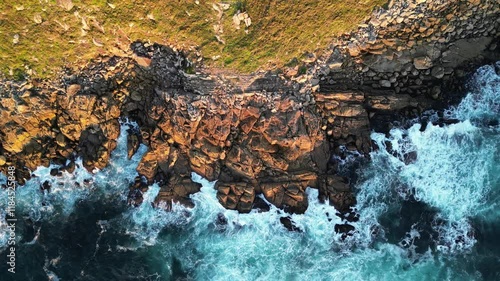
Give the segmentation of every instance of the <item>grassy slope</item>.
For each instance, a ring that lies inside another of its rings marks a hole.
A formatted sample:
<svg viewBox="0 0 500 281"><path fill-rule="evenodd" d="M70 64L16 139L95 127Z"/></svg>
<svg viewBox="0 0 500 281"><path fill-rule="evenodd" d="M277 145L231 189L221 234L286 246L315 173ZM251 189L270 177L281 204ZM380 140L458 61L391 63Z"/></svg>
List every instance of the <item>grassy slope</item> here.
<svg viewBox="0 0 500 281"><path fill-rule="evenodd" d="M224 11L221 22L224 31L222 35L225 44L220 43L215 37L214 25L219 22L217 13L211 5L220 1L170 0L147 1L143 0L73 0L74 6L69 12L57 5L55 0L0 0L0 72L20 77L27 72L36 77L49 77L62 66L77 66L86 62L100 53L107 53L120 44L127 45L129 40L146 40L193 50L198 45L206 63L213 66L224 67L243 72L252 72L260 67L269 68L283 65L295 57L300 57L305 51L312 51L326 46L333 36L353 29L377 5L382 5L386 0L288 0L229 0L224 2L232 5ZM246 10L253 21L246 34L243 28L236 30L232 22L232 16L238 8ZM81 16L85 17L88 29L83 32ZM35 15L41 16L42 23L35 23ZM13 44L15 34L19 35L19 43ZM216 61L211 59L220 56ZM105 29L103 33L99 26Z"/></svg>

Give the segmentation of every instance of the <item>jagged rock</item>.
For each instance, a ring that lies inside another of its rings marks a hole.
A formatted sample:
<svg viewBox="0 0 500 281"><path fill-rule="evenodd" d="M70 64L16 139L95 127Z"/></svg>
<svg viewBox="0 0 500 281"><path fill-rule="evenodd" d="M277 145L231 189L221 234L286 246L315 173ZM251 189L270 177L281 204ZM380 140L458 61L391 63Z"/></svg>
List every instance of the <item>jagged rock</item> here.
<svg viewBox="0 0 500 281"><path fill-rule="evenodd" d="M331 192L333 193L329 193L328 198L331 205L335 206L336 209L341 212L349 212L351 207L355 205L356 204L356 200L354 196L351 192Z"/></svg>
<svg viewBox="0 0 500 281"><path fill-rule="evenodd" d="M257 196L256 196L253 203L252 208L253 209L258 211L259 212L266 212L270 210L270 205L264 200L261 197Z"/></svg>
<svg viewBox="0 0 500 281"><path fill-rule="evenodd" d="M443 78L444 76L444 68L440 66L435 66L437 67L433 67L431 71L431 75L436 78L439 79Z"/></svg>
<svg viewBox="0 0 500 281"><path fill-rule="evenodd" d="M344 239L348 236L352 236L355 229L354 226L353 226L349 224L336 224L334 227L334 231L337 233L341 233L342 235L342 239Z"/></svg>
<svg viewBox="0 0 500 281"><path fill-rule="evenodd" d="M138 56L134 56L134 58L138 65L145 67L149 67L151 64L151 59L147 57Z"/></svg>
<svg viewBox="0 0 500 281"><path fill-rule="evenodd" d="M328 116L327 120L329 124L327 127L327 134L338 141L339 139L346 144L354 146L358 150L366 153L370 151L371 144L369 135L370 133L368 115L364 105L365 101L364 95L359 92L337 92L335 93L321 93L315 94L315 98L318 108L322 111L322 115ZM354 138L349 136L357 136Z"/></svg>
<svg viewBox="0 0 500 281"><path fill-rule="evenodd" d="M66 143L65 138L63 134L59 133L60 134L57 134L56 138L56 142L58 146L65 147L66 145Z"/></svg>
<svg viewBox="0 0 500 281"><path fill-rule="evenodd" d="M368 106L372 109L388 111L393 111L400 110L406 107L413 106L417 106L417 101L410 96L401 94L399 95L387 95L381 96L377 95L373 95L368 98Z"/></svg>
<svg viewBox="0 0 500 281"><path fill-rule="evenodd" d="M350 188L346 178L338 176L330 175L329 174L326 178L326 183L327 189L333 192L337 191L338 192L346 192L350 190Z"/></svg>
<svg viewBox="0 0 500 281"><path fill-rule="evenodd" d="M238 212L246 213L251 211L255 197L255 188L248 184L243 182L235 183L227 183L217 182L216 187L217 191L217 197L220 203L224 206L229 209L234 209L240 211Z"/></svg>
<svg viewBox="0 0 500 281"><path fill-rule="evenodd" d="M192 207L193 203L189 197L189 195L200 191L201 187L201 184L192 181L192 179L188 177L182 177L174 175L168 179L168 182L160 187L160 191L154 203L158 206L163 206L167 209L170 209L172 202L179 202L185 205Z"/></svg>
<svg viewBox="0 0 500 281"><path fill-rule="evenodd" d="M148 187L147 182L141 177L136 177L133 184L129 187L129 192L127 197L129 205L138 206L143 203L143 193L147 191Z"/></svg>
<svg viewBox="0 0 500 281"><path fill-rule="evenodd" d="M334 62L328 65L331 72L332 71L336 71L340 70L342 66L342 62ZM329 73L325 74L328 75L328 74Z"/></svg>
<svg viewBox="0 0 500 281"><path fill-rule="evenodd" d="M354 196L352 193L346 178L338 176L332 175L327 175L318 179L319 184L318 185L319 187L320 199L324 200L328 200L330 204L334 206L337 210L343 213L348 213L350 209L354 205L356 201Z"/></svg>
<svg viewBox="0 0 500 281"><path fill-rule="evenodd" d="M413 63L416 69L421 70L423 70L431 68L433 65L432 61L429 57L425 56L426 57L420 57L414 58Z"/></svg>
<svg viewBox="0 0 500 281"><path fill-rule="evenodd" d="M210 180L218 180L218 198L225 207L247 212L261 193L273 204L293 212L303 212L307 207L306 186L317 187L323 199L327 199L341 211L346 212L355 201L346 181L333 175L337 163L330 161L332 152L338 153L340 149L355 150L367 155L371 149L370 130L382 128L396 114L432 108L432 99L441 99L445 92L436 87L436 78L450 81L466 72L455 67L479 58L490 61L498 52L490 44L499 37L495 31L498 25L494 12L475 15L475 20L489 25L488 29L474 33L473 23L466 22L472 17L456 17L463 7L454 3L437 4L428 1L417 4L406 5L392 0L387 10L377 12L357 31L343 37L331 49L331 57L310 58L311 68L299 79L288 79L273 73L228 78L223 75L193 74L184 73L191 65L181 54L163 46L136 42L130 45L134 54L124 58L104 57L84 68L81 74L67 75L61 82L42 82L30 87L16 85L4 92L13 94L0 97L0 152L18 167L19 174L28 179L30 169L53 162L60 163L69 157L81 156L88 170L106 165L119 132L118 117L128 117L140 124L140 133L129 136L128 146L129 158L141 142L149 147L137 169L148 183L158 182L161 190L156 203L176 201L190 204L189 195L199 190L199 186L191 181L191 172L196 172ZM240 12L235 18L249 26L249 18ZM90 28L86 18L76 14L85 29ZM64 5L72 8L71 0ZM487 8L490 3L479 1Z"/></svg>
<svg viewBox="0 0 500 281"><path fill-rule="evenodd" d="M379 82L382 87L386 87L387 88L391 87L391 82L388 80L380 80Z"/></svg>
<svg viewBox="0 0 500 281"><path fill-rule="evenodd" d="M288 217L280 217L280 222L287 230L291 231L302 232L302 230L298 227L295 224L292 220L291 217L287 216Z"/></svg>
<svg viewBox="0 0 500 281"><path fill-rule="evenodd" d="M295 183L281 182L271 182L267 183L263 183L260 185L263 193L266 199L271 202L279 208L283 208L287 211L293 213L303 213L307 208L308 204L307 197L304 191L303 187Z"/></svg>
<svg viewBox="0 0 500 281"><path fill-rule="evenodd" d="M137 169L141 175L145 176L148 180L153 181L157 171L158 163L157 157L155 153L151 151L149 151L142 157L141 161L138 166Z"/></svg>

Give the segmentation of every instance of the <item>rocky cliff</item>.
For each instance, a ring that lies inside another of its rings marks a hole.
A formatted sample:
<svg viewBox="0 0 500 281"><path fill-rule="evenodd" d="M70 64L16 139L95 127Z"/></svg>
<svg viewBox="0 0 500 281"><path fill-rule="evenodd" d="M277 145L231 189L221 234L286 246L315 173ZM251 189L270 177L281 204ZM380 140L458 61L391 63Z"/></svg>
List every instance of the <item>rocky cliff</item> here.
<svg viewBox="0 0 500 281"><path fill-rule="evenodd" d="M376 10L357 31L339 38L321 57L303 61L308 68L304 75L292 68L279 72L258 73L251 75L229 75L193 66L200 72L188 74L193 67L183 54L164 46L137 42L131 44L131 52L121 57L100 57L76 74L66 71L58 81L29 81L20 83L4 80L0 83L0 164L4 173L7 165L16 165L18 179L22 183L37 166L56 163L71 171L78 156L89 170L106 166L119 132L119 119L125 117L138 122L139 130L132 130L129 139L129 155L133 154L141 142L149 147L137 169L141 177L131 184L130 202L138 205L146 185L157 181L162 188L156 201L179 201L189 205L189 195L198 191L201 186L191 181L191 172L195 172L210 180L216 180L217 196L221 204L227 208L247 212L262 205L257 194L262 194L271 203L290 212L304 212L307 208L306 186L318 188L322 199L328 199L341 213L348 213L355 200L348 179L338 174L336 156L342 156L343 151L355 151L367 156L372 147L369 135L371 130L386 131L395 119L416 116L425 110L449 104L455 93L460 93L459 82L471 68L499 59L500 9L497 1L398 1L391 3L387 9Z"/></svg>

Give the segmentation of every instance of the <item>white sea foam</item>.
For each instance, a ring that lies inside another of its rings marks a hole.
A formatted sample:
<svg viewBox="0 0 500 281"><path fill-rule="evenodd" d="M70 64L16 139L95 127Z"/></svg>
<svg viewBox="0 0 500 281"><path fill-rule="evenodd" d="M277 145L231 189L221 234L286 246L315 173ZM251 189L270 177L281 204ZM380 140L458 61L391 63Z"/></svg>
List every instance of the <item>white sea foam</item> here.
<svg viewBox="0 0 500 281"><path fill-rule="evenodd" d="M327 204L320 204L317 200L317 190L308 189L309 207L304 215L291 215L292 220L303 232L289 232L281 224L278 218L289 215L271 206L270 211L261 213L253 211L248 214L240 214L235 211L224 209L217 201L213 182L209 182L194 174L192 179L203 184L202 191L191 196L196 206L189 210L193 218L183 229L180 239L174 245L172 239L158 239L156 246L165 262L175 257L182 262L183 268L191 272L190 277L196 280L343 280L348 276L354 280L411 280L415 279L440 280L447 280L457 276L457 272L449 272L443 264L447 261L434 260L430 251L420 255L415 254L414 248L378 242L370 247L351 248L347 252L345 247L335 247L346 244L333 230L335 224L342 221L334 216L335 209ZM221 213L227 220L227 224L221 228L213 227ZM408 243L410 244L419 237L418 229L410 229ZM351 239L364 239L367 237L359 236Z"/></svg>
<svg viewBox="0 0 500 281"><path fill-rule="evenodd" d="M135 248L143 246L148 246L155 245L159 233L166 227L174 225L184 225L188 223L190 219L187 212L188 208L173 202L171 211L166 211L162 208L157 208L153 207L153 203L160 189L160 187L156 184L151 185L148 190L148 191L143 194L144 200L139 207L130 209L114 222L121 227L126 234L134 238L132 244L128 245L120 245L120 247L127 248Z"/></svg>
<svg viewBox="0 0 500 281"><path fill-rule="evenodd" d="M359 185L358 203L362 225L370 224L377 225L377 217L384 213L392 203L407 199L411 195L417 200L437 209L439 213L435 219L445 223L436 224L435 228L439 233L438 250L449 252L458 252L469 249L474 245L475 241L470 223L470 219L493 209L498 209L498 204L491 197L492 192L498 192L499 148L500 139L498 133L498 127L478 127L480 118L499 119L500 86L499 79L491 65L478 70L475 92L470 92L461 104L447 113L448 118L458 118L462 122L442 127L430 124L422 133L418 123L407 129L392 129L389 137L376 133L372 134L372 138L381 149L373 153L371 168L365 171L367 180ZM414 162L407 164L403 161L404 155L413 151L417 156ZM393 152L389 153L386 148L386 142L390 142ZM395 192L400 198L391 198Z"/></svg>
<svg viewBox="0 0 500 281"><path fill-rule="evenodd" d="M474 75L471 84L474 90L467 95L460 103L457 107L453 107L445 114L449 117L459 119L463 121L468 120L477 121L494 119L498 121L500 117L500 77L496 72L494 67L488 65L478 69ZM500 62L497 62L497 67L500 67Z"/></svg>

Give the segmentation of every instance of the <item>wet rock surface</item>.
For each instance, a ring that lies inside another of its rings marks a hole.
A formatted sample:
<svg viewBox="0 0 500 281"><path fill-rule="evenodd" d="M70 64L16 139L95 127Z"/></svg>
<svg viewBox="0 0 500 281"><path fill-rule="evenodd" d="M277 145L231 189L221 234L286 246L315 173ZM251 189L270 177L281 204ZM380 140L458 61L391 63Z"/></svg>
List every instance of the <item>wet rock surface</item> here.
<svg viewBox="0 0 500 281"><path fill-rule="evenodd" d="M132 55L124 57L101 57L76 73L66 71L58 81L31 81L20 83L4 80L0 84L0 169L5 172L7 165L15 165L19 182L23 183L37 166L56 163L71 171L76 157L81 157L86 169L103 168L107 164L120 130L119 119L125 117L138 123L139 129L129 131L128 144L130 158L142 143L149 147L137 168L140 177L130 186L129 201L131 205L139 205L147 185L156 182L161 188L155 204L170 207L172 201L190 205L189 195L199 191L201 186L191 180L191 173L195 172L212 181L216 180L217 198L224 207L246 213L256 208L265 210L260 194L269 202L291 213L303 213L307 208L306 187L319 188L321 200L327 200L343 214L348 214L355 202L349 179L339 174L338 165L331 157L346 151L365 156L373 149L370 137L371 130L387 132L395 121L416 116L425 110L448 105L461 91L457 88L465 73L481 64L500 59L497 43L499 36L498 5L491 1L467 2L405 4L401 2L390 3L388 10L378 10L355 32L339 39L324 56L308 60L308 69L304 75L296 71L268 72L234 76L201 69L195 74L187 74L193 67L183 54L161 45L136 42L131 45ZM350 226L339 226L337 232L350 233Z"/></svg>

